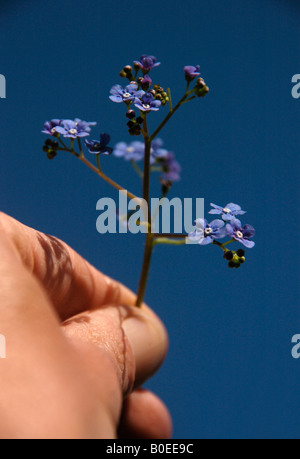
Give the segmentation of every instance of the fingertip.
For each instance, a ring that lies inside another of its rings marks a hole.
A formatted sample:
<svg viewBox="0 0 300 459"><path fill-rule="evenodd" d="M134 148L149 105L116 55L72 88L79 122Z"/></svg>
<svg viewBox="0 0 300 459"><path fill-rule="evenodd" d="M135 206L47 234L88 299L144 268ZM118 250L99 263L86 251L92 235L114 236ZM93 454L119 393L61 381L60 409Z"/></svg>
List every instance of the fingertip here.
<svg viewBox="0 0 300 459"><path fill-rule="evenodd" d="M162 364L165 359L168 349L169 341L167 331L163 323L155 313L144 304L141 308L131 307L131 313L128 313L128 308L124 319L122 323L122 327L127 337L132 349L136 364L136 374L135 387L140 386L147 379L155 373Z"/></svg>
<svg viewBox="0 0 300 459"><path fill-rule="evenodd" d="M127 397L124 402L122 414L119 426L119 438L152 439L170 439L172 436L172 420L169 411L160 398L150 391L145 389L139 388Z"/></svg>

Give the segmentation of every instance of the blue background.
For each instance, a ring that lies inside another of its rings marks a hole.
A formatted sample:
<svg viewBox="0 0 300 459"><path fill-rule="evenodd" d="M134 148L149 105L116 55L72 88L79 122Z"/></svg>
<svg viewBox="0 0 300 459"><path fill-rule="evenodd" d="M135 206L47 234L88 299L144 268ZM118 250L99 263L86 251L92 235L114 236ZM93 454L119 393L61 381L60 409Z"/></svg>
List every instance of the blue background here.
<svg viewBox="0 0 300 459"><path fill-rule="evenodd" d="M112 84L125 82L118 77L120 69L144 53L155 55L163 64L152 72L156 82L171 87L174 100L180 98L184 89L183 66L200 64L202 74L210 88L210 94L205 98L184 106L168 124L162 134L166 147L174 151L183 168L182 181L173 188L172 195L183 197L205 197L207 212L211 201L222 206L231 201L239 203L249 212L242 219L256 227L256 247L247 252L247 262L238 270L228 270L218 248L209 246L156 247L146 299L167 325L170 338L170 349L165 364L147 385L164 399L172 414L174 423L174 438L298 438L300 433L298 416L300 361L291 358L291 337L300 331L299 289L297 283L299 272L298 254L299 200L300 101L291 97L291 77L300 71L300 6L298 1L255 0L242 2L237 0L167 0L153 1L53 0L49 3L31 0L1 2L0 71L7 78L7 98L0 100L1 135L0 140L0 208L26 224L62 238L101 270L136 289L142 259L143 237L130 235L99 235L96 230L96 201L103 196L117 197L115 191L74 158L61 155L49 162L41 150L45 138L40 132L44 121L55 117L84 119L99 122L91 138L104 131L111 133L113 144L121 140L131 141L126 129L123 107L109 101L108 94ZM116 158L108 157L103 159L104 170L123 185L139 193L140 184L129 165ZM162 113L151 115L153 128L161 118Z"/></svg>

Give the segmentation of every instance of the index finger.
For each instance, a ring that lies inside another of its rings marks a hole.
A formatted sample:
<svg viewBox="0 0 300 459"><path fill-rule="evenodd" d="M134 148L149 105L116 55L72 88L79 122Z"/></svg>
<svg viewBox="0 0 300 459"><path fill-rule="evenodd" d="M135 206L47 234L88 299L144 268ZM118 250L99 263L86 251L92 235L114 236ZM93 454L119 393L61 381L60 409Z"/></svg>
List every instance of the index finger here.
<svg viewBox="0 0 300 459"><path fill-rule="evenodd" d="M105 304L120 304L134 306L136 295L123 285L100 272L66 244L62 241L52 236L47 235L22 224L4 213L0 213L0 237L4 237L14 252L17 259L32 273L40 280L52 301L61 320L65 320L85 310L97 308Z"/></svg>

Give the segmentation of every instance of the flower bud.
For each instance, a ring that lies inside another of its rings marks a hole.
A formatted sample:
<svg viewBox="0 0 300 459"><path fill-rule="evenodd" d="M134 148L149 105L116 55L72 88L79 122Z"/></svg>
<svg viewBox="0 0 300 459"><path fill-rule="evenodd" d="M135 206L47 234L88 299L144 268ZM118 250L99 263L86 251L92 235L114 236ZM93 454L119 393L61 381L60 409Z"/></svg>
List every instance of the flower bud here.
<svg viewBox="0 0 300 459"><path fill-rule="evenodd" d="M173 182L169 180L166 180L162 178L159 179L162 186L162 195L165 196L166 196L173 185Z"/></svg>
<svg viewBox="0 0 300 459"><path fill-rule="evenodd" d="M135 111L131 109L127 111L126 116L127 118L131 120L131 119L135 118Z"/></svg>
<svg viewBox="0 0 300 459"><path fill-rule="evenodd" d="M234 254L233 252L228 250L228 252L227 250L224 254L224 258L229 261L233 259Z"/></svg>
<svg viewBox="0 0 300 459"><path fill-rule="evenodd" d="M52 150L51 150L47 152L47 156L49 160L50 158L50 160L57 156L57 152Z"/></svg>
<svg viewBox="0 0 300 459"><path fill-rule="evenodd" d="M237 256L240 257L244 257L245 253L245 250L241 249L238 249L236 252Z"/></svg>
<svg viewBox="0 0 300 459"><path fill-rule="evenodd" d="M142 77L141 84L141 88L146 91L149 89L152 83L152 82L151 78L147 75L145 75L143 79Z"/></svg>
<svg viewBox="0 0 300 459"><path fill-rule="evenodd" d="M142 117L140 116L136 118L136 122L139 124L143 124L143 120L144 121Z"/></svg>
<svg viewBox="0 0 300 459"><path fill-rule="evenodd" d="M126 65L123 69L123 71L127 74L131 74L132 72L132 67L130 65Z"/></svg>

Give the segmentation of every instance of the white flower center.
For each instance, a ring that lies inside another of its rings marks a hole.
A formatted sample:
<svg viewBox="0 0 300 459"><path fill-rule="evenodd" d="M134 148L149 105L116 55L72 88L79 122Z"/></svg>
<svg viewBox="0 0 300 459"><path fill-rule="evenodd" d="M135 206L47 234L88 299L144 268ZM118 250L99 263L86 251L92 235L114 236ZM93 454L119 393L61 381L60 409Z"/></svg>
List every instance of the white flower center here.
<svg viewBox="0 0 300 459"><path fill-rule="evenodd" d="M51 133L54 134L56 132L56 128L54 127L51 129Z"/></svg>
<svg viewBox="0 0 300 459"><path fill-rule="evenodd" d="M206 228L204 231L204 235L206 236L210 236L211 235L213 231L212 228Z"/></svg>
<svg viewBox="0 0 300 459"><path fill-rule="evenodd" d="M77 134L77 130L75 129L70 129L69 132L72 136L73 135Z"/></svg>
<svg viewBox="0 0 300 459"><path fill-rule="evenodd" d="M133 147L127 147L126 149L126 153L133 153L134 149Z"/></svg>
<svg viewBox="0 0 300 459"><path fill-rule="evenodd" d="M123 95L124 98L128 98L131 97L131 94L127 92L126 91Z"/></svg>
<svg viewBox="0 0 300 459"><path fill-rule="evenodd" d="M241 231L237 231L236 233L236 237L240 239L244 238L243 237L243 233Z"/></svg>
<svg viewBox="0 0 300 459"><path fill-rule="evenodd" d="M226 214L231 213L231 210L230 209L225 207L223 210L224 213Z"/></svg>
<svg viewBox="0 0 300 459"><path fill-rule="evenodd" d="M143 106L142 104L143 108L147 110L150 109L150 105L148 104L143 104Z"/></svg>

